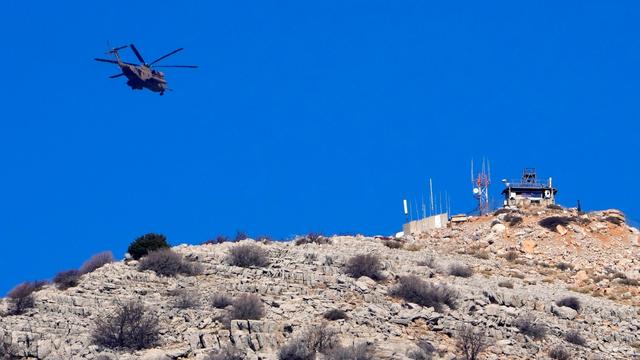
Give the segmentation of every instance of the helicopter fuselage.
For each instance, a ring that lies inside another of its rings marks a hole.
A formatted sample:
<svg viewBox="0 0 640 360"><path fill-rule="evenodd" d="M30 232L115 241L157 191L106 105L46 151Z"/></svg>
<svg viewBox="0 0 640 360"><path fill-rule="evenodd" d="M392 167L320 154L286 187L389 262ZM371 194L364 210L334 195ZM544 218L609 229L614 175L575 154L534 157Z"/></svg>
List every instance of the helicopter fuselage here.
<svg viewBox="0 0 640 360"><path fill-rule="evenodd" d="M128 78L127 85L134 89L141 89L146 88L154 92L158 92L162 95L167 89L167 82L164 78L164 74L163 73L149 68L145 66L136 66L125 64L121 64L120 67L123 74Z"/></svg>

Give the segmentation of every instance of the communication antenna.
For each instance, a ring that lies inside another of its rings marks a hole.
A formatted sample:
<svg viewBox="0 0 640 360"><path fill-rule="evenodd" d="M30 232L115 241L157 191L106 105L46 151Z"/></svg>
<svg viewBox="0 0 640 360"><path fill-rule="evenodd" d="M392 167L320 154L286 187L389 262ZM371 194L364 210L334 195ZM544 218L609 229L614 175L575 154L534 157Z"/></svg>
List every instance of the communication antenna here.
<svg viewBox="0 0 640 360"><path fill-rule="evenodd" d="M409 201L409 215L410 221L413 221L412 214L411 201Z"/></svg>
<svg viewBox="0 0 640 360"><path fill-rule="evenodd" d="M471 172L472 192L474 197L478 203L478 207L477 208L480 215L485 215L489 213L490 209L489 195L490 175L490 163L483 158L482 163L481 172L474 176L474 172L473 159L471 162Z"/></svg>
<svg viewBox="0 0 640 360"><path fill-rule="evenodd" d="M422 207L421 207L422 209L422 218L426 218L426 207L424 195L422 192L422 205L421 203Z"/></svg>
<svg viewBox="0 0 640 360"><path fill-rule="evenodd" d="M433 193L432 180L430 177L429 181L430 191L430 215L433 215L434 211L434 204Z"/></svg>

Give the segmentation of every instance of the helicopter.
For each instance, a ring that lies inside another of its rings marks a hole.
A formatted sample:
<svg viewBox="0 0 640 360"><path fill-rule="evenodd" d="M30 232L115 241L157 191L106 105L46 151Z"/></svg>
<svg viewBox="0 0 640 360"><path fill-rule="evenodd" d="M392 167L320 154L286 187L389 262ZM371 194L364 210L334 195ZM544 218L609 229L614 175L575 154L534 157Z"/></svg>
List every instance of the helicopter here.
<svg viewBox="0 0 640 360"><path fill-rule="evenodd" d="M124 76L128 79L127 84L134 90L139 90L145 88L163 95L165 91L169 90L167 82L164 77L164 73L160 71L155 70L155 68L197 68L197 66L191 65L163 65L155 66L153 65L178 52L183 50L183 48L179 48L147 64L134 44L130 44L110 49L106 54L113 54L116 60L98 58L94 58L95 61L117 64L121 69L121 73L108 77L113 79ZM140 62L140 64L129 63L122 60L118 51L128 47L131 48L137 58Z"/></svg>

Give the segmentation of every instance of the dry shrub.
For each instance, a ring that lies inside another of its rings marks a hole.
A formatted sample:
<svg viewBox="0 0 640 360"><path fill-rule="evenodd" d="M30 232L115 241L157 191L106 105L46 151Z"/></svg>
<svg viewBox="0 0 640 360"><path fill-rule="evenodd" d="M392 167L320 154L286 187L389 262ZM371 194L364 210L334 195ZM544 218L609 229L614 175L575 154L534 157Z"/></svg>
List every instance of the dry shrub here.
<svg viewBox="0 0 640 360"><path fill-rule="evenodd" d="M278 360L314 360L316 357L316 352L310 349L307 345L303 340L299 338L295 338L290 341L281 348L278 353Z"/></svg>
<svg viewBox="0 0 640 360"><path fill-rule="evenodd" d="M604 220L611 223L615 225L622 225L626 222L624 220L618 217L610 216L609 216L604 219Z"/></svg>
<svg viewBox="0 0 640 360"><path fill-rule="evenodd" d="M556 304L558 306L565 306L573 309L578 312L581 310L581 303L579 299L577 297L573 296L569 296L557 301Z"/></svg>
<svg viewBox="0 0 640 360"><path fill-rule="evenodd" d="M457 299L458 295L456 292L445 285L434 285L426 282L414 275L401 276L398 284L390 290L390 295L404 299L405 301L415 303L427 307L433 307L437 311L442 311L445 304L450 308L455 309L457 304Z"/></svg>
<svg viewBox="0 0 640 360"><path fill-rule="evenodd" d="M437 261L436 261L434 256L430 255L428 256L426 256L423 260L419 260L417 263L418 266L424 266L434 269L432 268L436 268L438 266Z"/></svg>
<svg viewBox="0 0 640 360"><path fill-rule="evenodd" d="M576 330L571 330L567 332L566 332L564 336L564 340L570 343L580 346L584 346L586 345L586 341L582 335Z"/></svg>
<svg viewBox="0 0 640 360"><path fill-rule="evenodd" d="M80 271L76 270L69 270L58 273L54 278L53 282L59 290L65 290L69 288L77 286L79 282L81 275Z"/></svg>
<svg viewBox="0 0 640 360"><path fill-rule="evenodd" d="M465 360L477 360L479 355L488 347L489 343L484 332L475 330L471 325L464 325L458 329L457 334L458 339L456 344L458 348L463 354Z"/></svg>
<svg viewBox="0 0 640 360"><path fill-rule="evenodd" d="M472 268L466 265L455 263L457 264L452 264L449 266L448 273L453 276L467 278L472 276L473 272Z"/></svg>
<svg viewBox="0 0 640 360"><path fill-rule="evenodd" d="M161 276L166 276L170 277L178 274L189 275L196 275L200 274L202 270L199 264L189 262L184 260L182 256L170 249L162 249L160 250L152 251L139 262L139 271L151 270Z"/></svg>
<svg viewBox="0 0 640 360"><path fill-rule="evenodd" d="M206 244L212 245L221 244L227 242L231 241L230 240L227 236L223 235L219 235L214 239L208 240L203 243L203 245L208 245Z"/></svg>
<svg viewBox="0 0 640 360"><path fill-rule="evenodd" d="M294 243L295 245L314 244L320 245L331 244L332 240L328 237L325 236L321 233L310 233L306 235L298 238L297 238Z"/></svg>
<svg viewBox="0 0 640 360"><path fill-rule="evenodd" d="M404 249L408 251L419 251L423 249L424 247L424 246L417 243L412 243L404 246Z"/></svg>
<svg viewBox="0 0 640 360"><path fill-rule="evenodd" d="M514 227L523 222L523 218L519 216L510 213L506 215L505 214L504 220L510 227Z"/></svg>
<svg viewBox="0 0 640 360"><path fill-rule="evenodd" d="M211 299L211 303L212 307L219 309L223 309L233 304L233 299L227 295L223 294L214 294Z"/></svg>
<svg viewBox="0 0 640 360"><path fill-rule="evenodd" d="M567 360L571 359L571 357L568 351L563 347L559 345L556 346L550 350L548 354L551 359L560 360Z"/></svg>
<svg viewBox="0 0 640 360"><path fill-rule="evenodd" d="M476 250L472 255L473 257L484 260L488 260L490 257L489 252L485 250Z"/></svg>
<svg viewBox="0 0 640 360"><path fill-rule="evenodd" d="M625 277L618 280L618 283L629 286L640 286L640 281L636 279L632 279L628 278Z"/></svg>
<svg viewBox="0 0 640 360"><path fill-rule="evenodd" d="M9 304L8 315L18 315L23 314L26 310L35 307L35 301L33 293L38 290L38 284L35 282L25 282L18 285L11 290L7 295L9 299Z"/></svg>
<svg viewBox="0 0 640 360"><path fill-rule="evenodd" d="M85 274L90 273L105 265L110 263L114 261L113 255L110 251L106 251L94 255L83 264L79 270L81 274Z"/></svg>
<svg viewBox="0 0 640 360"><path fill-rule="evenodd" d="M262 318L265 314L265 310L264 306L260 297L254 294L242 294L235 298L232 304L233 307L229 315L231 319L244 320L258 320Z"/></svg>
<svg viewBox="0 0 640 360"><path fill-rule="evenodd" d="M242 351L230 345L226 346L208 355L204 360L246 360L246 354Z"/></svg>
<svg viewBox="0 0 640 360"><path fill-rule="evenodd" d="M571 264L563 262L560 262L555 265L555 267L558 269L562 271L570 270L573 269L574 266Z"/></svg>
<svg viewBox="0 0 640 360"><path fill-rule="evenodd" d="M236 242L249 239L249 237L247 233L241 230L237 230L234 240Z"/></svg>
<svg viewBox="0 0 640 360"><path fill-rule="evenodd" d="M200 304L199 296L195 292L182 289L178 291L174 294L174 298L173 303L174 307L180 309L194 309L199 308Z"/></svg>
<svg viewBox="0 0 640 360"><path fill-rule="evenodd" d="M348 346L346 347L338 346L328 351L326 355L326 359L331 360L371 360L375 359L373 355L373 350L370 346L365 343L360 343L362 344Z"/></svg>
<svg viewBox="0 0 640 360"><path fill-rule="evenodd" d="M537 340L543 339L546 335L547 330L545 326L539 322L536 318L531 315L527 315L516 320L515 324L518 328L522 334L529 336Z"/></svg>
<svg viewBox="0 0 640 360"><path fill-rule="evenodd" d="M404 242L400 240L396 239L388 239L382 241L383 245L384 245L389 248L394 249L399 249L403 247Z"/></svg>
<svg viewBox="0 0 640 360"><path fill-rule="evenodd" d="M541 226L551 231L555 231L557 226L559 226L557 225L566 226L575 220L574 218L565 216L552 216L540 220L538 223Z"/></svg>
<svg viewBox="0 0 640 360"><path fill-rule="evenodd" d="M95 324L95 328L92 334L93 342L97 345L112 349L118 349L137 350L149 348L155 346L159 339L159 326L158 319L138 301L130 301L120 305L114 312L96 320Z"/></svg>
<svg viewBox="0 0 640 360"><path fill-rule="evenodd" d="M507 261L512 262L519 258L519 253L516 251L508 251L504 256L504 257Z"/></svg>
<svg viewBox="0 0 640 360"><path fill-rule="evenodd" d="M22 358L18 356L17 357L18 349L12 344L5 343L4 339L0 339L0 360L11 360L18 359Z"/></svg>
<svg viewBox="0 0 640 360"><path fill-rule="evenodd" d="M323 314L323 317L328 320L332 321L344 319L345 319L349 318L344 310L336 309L331 309Z"/></svg>
<svg viewBox="0 0 640 360"><path fill-rule="evenodd" d="M382 265L378 257L378 256L370 254L361 254L351 257L347 262L345 266L345 272L352 277L357 278L362 276L366 276L374 280L382 280L383 278L381 273L382 269Z"/></svg>
<svg viewBox="0 0 640 360"><path fill-rule="evenodd" d="M319 324L311 327L305 332L303 340L311 350L323 353L330 349L334 348L338 345L339 341L338 337L339 331L333 327L329 326L327 322L323 322Z"/></svg>
<svg viewBox="0 0 640 360"><path fill-rule="evenodd" d="M418 346L417 350L410 351L407 355L410 359L415 360L431 360L433 357L434 352L435 354L436 349L429 341L425 340L421 340L416 343L417 347Z"/></svg>
<svg viewBox="0 0 640 360"><path fill-rule="evenodd" d="M149 252L158 250L168 248L170 247L164 235L160 234L149 233L139 237L130 244L128 248L128 252L132 257L133 259L137 260L148 254Z"/></svg>
<svg viewBox="0 0 640 360"><path fill-rule="evenodd" d="M261 267L267 266L269 262L268 252L256 244L246 243L248 244L243 244L234 246L229 250L228 261L231 266L250 267L252 266Z"/></svg>

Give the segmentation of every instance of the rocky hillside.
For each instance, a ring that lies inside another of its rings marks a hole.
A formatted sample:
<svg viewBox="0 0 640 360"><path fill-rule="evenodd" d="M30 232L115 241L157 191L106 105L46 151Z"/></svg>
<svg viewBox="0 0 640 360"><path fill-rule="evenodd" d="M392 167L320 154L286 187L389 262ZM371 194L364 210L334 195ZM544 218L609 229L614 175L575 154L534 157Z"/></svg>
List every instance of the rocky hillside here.
<svg viewBox="0 0 640 360"><path fill-rule="evenodd" d="M338 236L302 244L244 240L268 251L268 265L241 267L228 265L228 253L237 243L173 247L174 251L193 263L201 263L202 270L194 275L161 276L150 270L141 271L137 260L113 262L81 277L78 284L62 291L50 283L34 293L34 306L17 315L6 314L0 318L0 338L7 358L60 359L226 359L277 359L280 348L308 336L310 327L318 326L335 331L337 339L343 347L366 343L370 359L464 359L460 344L464 324L472 326L486 344L479 359L548 359L567 355L572 359L640 359L640 265L638 231L625 225L623 215L614 210L580 215L575 210L547 209L535 211L503 211L416 237L393 239L382 237ZM111 349L93 343L96 322L130 299L140 300L159 320L160 337L152 349L134 350ZM264 316L257 320L234 320L229 317L231 307L213 306L212 299L224 295L234 298L246 293L257 294L264 307ZM424 281L431 290L446 286L452 301L442 306L427 306L429 291L402 297L397 286L403 280ZM349 276L344 267L357 254L368 254L380 259L379 279ZM210 356L228 345L241 351L241 357ZM345 310L346 319L325 320L325 312L334 309ZM317 354L317 359L348 359L324 351ZM4 299L1 308L9 311L12 299Z"/></svg>

